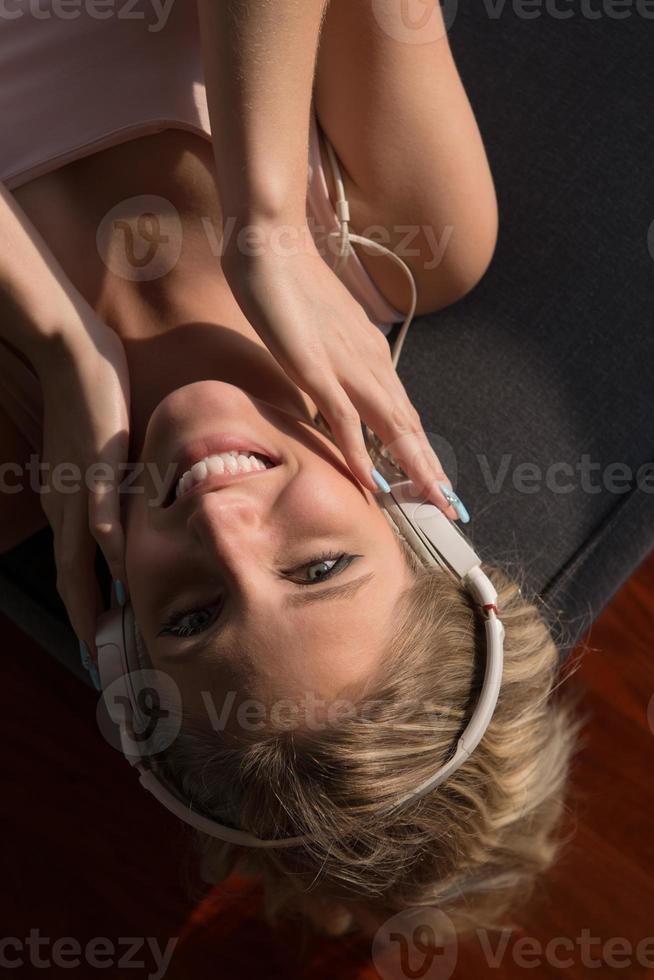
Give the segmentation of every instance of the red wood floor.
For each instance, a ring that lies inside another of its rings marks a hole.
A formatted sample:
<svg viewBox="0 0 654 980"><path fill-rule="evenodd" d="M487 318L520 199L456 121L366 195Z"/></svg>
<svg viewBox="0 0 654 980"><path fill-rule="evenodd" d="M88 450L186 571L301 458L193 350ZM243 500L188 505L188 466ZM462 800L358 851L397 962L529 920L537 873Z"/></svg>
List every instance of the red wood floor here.
<svg viewBox="0 0 654 980"><path fill-rule="evenodd" d="M122 758L98 736L95 721L95 696L7 621L3 621L2 715L2 795L0 799L0 975L21 977L128 978L165 976L171 980L248 980L255 977L270 980L402 980L406 977L511 980L518 977L574 978L622 975L634 980L654 974L654 788L652 754L654 740L654 553L623 587L586 637L582 666L571 682L583 686L587 746L577 759L573 776L576 836L533 900L518 916L520 928L507 935L482 936L438 954L430 964L410 947L404 959L372 962L370 944L359 940L315 940L293 928L271 937L258 916L260 894L236 878L209 892L190 872L189 881L199 892L191 899L181 869L186 832L143 791ZM173 955L167 966L160 962L167 948Z"/></svg>

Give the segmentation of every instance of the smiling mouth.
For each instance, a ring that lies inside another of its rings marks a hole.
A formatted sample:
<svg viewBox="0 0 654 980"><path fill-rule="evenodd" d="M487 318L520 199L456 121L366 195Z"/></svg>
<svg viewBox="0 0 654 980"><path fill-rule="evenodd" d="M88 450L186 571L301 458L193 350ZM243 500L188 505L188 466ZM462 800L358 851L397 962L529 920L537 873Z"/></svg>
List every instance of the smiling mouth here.
<svg viewBox="0 0 654 980"><path fill-rule="evenodd" d="M211 454L187 465L188 461L181 461L177 464L171 485L162 504L165 509L181 499L220 489L249 478L261 475L280 464L265 454L243 449Z"/></svg>

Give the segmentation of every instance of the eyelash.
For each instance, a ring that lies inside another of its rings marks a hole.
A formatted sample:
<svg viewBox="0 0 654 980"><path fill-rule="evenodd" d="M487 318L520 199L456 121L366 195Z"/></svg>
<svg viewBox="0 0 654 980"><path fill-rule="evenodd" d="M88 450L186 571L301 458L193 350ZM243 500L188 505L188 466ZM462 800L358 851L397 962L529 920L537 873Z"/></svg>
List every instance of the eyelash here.
<svg viewBox="0 0 654 980"><path fill-rule="evenodd" d="M335 561L334 565L320 578L311 582L295 582L302 587L308 587L321 583L346 569L355 559L362 556L343 553L335 554L330 552L317 556L299 567L303 569L322 562ZM194 608L187 609L171 614L165 621L157 635L170 635L180 638L186 638L197 634L208 628L213 622L215 617L197 629L191 629L178 626L179 622L185 617L209 608L206 605Z"/></svg>

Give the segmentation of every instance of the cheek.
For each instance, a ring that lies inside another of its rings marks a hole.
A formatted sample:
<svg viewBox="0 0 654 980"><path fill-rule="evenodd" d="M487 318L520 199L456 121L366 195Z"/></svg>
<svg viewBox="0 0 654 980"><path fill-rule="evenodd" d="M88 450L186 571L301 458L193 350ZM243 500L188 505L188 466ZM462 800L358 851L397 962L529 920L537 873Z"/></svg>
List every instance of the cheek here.
<svg viewBox="0 0 654 980"><path fill-rule="evenodd" d="M341 468L326 461L320 460L303 469L300 478L294 481L289 488L293 509L300 515L318 520L336 520L341 524L345 521L354 525L360 520L365 520L375 503L373 494L364 488L344 464Z"/></svg>
<svg viewBox="0 0 654 980"><path fill-rule="evenodd" d="M147 594L147 583L154 581L155 576L160 576L162 570L170 566L170 559L166 552L162 536L150 528L145 518L144 508L136 505L131 511L125 526L125 564L129 590L135 604L143 594Z"/></svg>
<svg viewBox="0 0 654 980"><path fill-rule="evenodd" d="M126 573L131 605L137 622L144 636L148 636L158 629L160 614L163 604L175 594L175 583L170 574L169 570L176 567L160 535L148 528L134 525L127 541L126 554Z"/></svg>
<svg viewBox="0 0 654 980"><path fill-rule="evenodd" d="M138 502L135 502L128 507L124 522L125 544L125 554L126 568L128 579L132 579L138 565L138 558L144 536L144 516Z"/></svg>

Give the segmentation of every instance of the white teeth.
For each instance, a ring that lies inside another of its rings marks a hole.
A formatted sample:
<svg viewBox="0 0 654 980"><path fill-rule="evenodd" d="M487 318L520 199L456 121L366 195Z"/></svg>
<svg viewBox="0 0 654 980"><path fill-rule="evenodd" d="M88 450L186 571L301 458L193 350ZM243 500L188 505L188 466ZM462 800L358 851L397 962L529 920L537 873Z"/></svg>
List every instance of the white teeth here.
<svg viewBox="0 0 654 980"><path fill-rule="evenodd" d="M192 465L191 472L195 483L200 482L207 477L208 470L207 463L203 460L199 461Z"/></svg>
<svg viewBox="0 0 654 980"><path fill-rule="evenodd" d="M254 455L237 454L234 450L220 454L213 454L197 462L181 476L176 487L175 496L178 497L195 484L201 482L209 475L221 475L226 472L232 474L239 472L247 472L267 469L272 464L268 464Z"/></svg>
<svg viewBox="0 0 654 980"><path fill-rule="evenodd" d="M225 469L223 458L217 455L212 455L206 459L208 469L210 473L222 475L224 473Z"/></svg>

